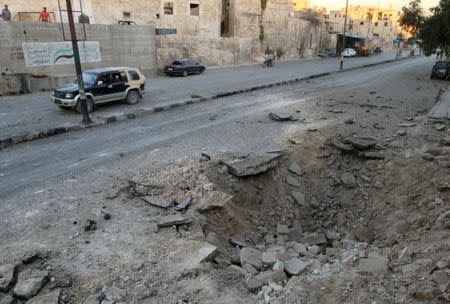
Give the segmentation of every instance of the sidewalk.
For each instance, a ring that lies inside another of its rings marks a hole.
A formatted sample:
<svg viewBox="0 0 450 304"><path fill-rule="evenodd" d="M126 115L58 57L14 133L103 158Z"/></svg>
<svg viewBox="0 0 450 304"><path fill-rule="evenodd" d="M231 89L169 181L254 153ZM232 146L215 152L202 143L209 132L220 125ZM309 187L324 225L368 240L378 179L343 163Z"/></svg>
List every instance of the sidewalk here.
<svg viewBox="0 0 450 304"><path fill-rule="evenodd" d="M277 62L274 68L264 69L259 65L214 69L209 70L203 75L184 78L158 77L148 79L146 95L138 105L132 106L119 102L99 107L91 115L95 123L87 127L91 127L128 119L181 106L265 88L277 85L281 85L336 72L339 65L339 58L329 58L290 62ZM85 127L80 124L81 119L80 115L73 111L62 110L51 103L48 92L28 95L0 97L0 149L15 143L67 132ZM377 56L345 59L344 69L352 69L387 62L395 61L395 53L387 53Z"/></svg>

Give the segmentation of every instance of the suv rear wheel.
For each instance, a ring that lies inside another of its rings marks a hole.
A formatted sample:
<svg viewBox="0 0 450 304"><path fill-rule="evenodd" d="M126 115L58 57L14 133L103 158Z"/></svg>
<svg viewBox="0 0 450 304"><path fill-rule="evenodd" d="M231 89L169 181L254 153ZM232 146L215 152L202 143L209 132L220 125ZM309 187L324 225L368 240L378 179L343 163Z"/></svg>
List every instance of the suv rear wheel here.
<svg viewBox="0 0 450 304"><path fill-rule="evenodd" d="M125 102L131 105L137 104L140 101L141 97L138 91L134 90L132 90L127 93L126 99Z"/></svg>
<svg viewBox="0 0 450 304"><path fill-rule="evenodd" d="M93 103L92 99L88 98L86 100L87 112L90 113L93 111L94 107L94 103ZM76 107L77 112L81 113L81 103L82 102L78 101Z"/></svg>

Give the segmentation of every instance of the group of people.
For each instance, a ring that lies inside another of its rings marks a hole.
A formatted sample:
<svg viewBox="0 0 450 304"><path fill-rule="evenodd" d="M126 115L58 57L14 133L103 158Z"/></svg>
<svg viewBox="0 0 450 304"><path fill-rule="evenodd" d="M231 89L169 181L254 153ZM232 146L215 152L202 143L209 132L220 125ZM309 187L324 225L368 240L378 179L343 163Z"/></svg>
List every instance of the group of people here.
<svg viewBox="0 0 450 304"><path fill-rule="evenodd" d="M11 21L11 12L8 7L8 5L5 5L0 14L0 19L4 21ZM39 16L39 21L42 22L51 22L50 14L47 11L46 7L43 7L43 9L40 13Z"/></svg>

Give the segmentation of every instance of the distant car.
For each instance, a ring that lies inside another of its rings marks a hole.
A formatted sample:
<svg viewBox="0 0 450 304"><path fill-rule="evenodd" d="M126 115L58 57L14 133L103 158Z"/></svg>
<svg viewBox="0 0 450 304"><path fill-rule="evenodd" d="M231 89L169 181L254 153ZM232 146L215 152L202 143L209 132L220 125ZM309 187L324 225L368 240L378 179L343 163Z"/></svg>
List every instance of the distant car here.
<svg viewBox="0 0 450 304"><path fill-rule="evenodd" d="M439 61L437 62L436 62L432 69L431 76L430 74L430 79L439 79L450 80L450 61Z"/></svg>
<svg viewBox="0 0 450 304"><path fill-rule="evenodd" d="M342 53L343 57L352 57L357 56L357 52L352 48L346 48Z"/></svg>
<svg viewBox="0 0 450 304"><path fill-rule="evenodd" d="M206 67L191 59L183 59L181 60L177 60L173 61L171 65L165 66L164 71L165 74L171 76L183 76L185 77L189 75L195 74L199 74L203 73L206 69Z"/></svg>
<svg viewBox="0 0 450 304"><path fill-rule="evenodd" d="M145 91L145 84L146 80L144 75L137 69L133 68L119 67L121 68L108 68L88 70L84 71L82 75L84 83L87 100L87 106L88 112L93 111L95 105L114 101L123 100L129 104L135 104L140 101ZM79 89L77 81L57 88L52 91L52 101L61 108L75 109L79 112L81 112Z"/></svg>
<svg viewBox="0 0 450 304"><path fill-rule="evenodd" d="M322 50L318 52L318 57L325 58L327 58L329 56L329 52L325 50Z"/></svg>
<svg viewBox="0 0 450 304"><path fill-rule="evenodd" d="M119 20L118 23L118 25L137 25L134 21L126 20Z"/></svg>

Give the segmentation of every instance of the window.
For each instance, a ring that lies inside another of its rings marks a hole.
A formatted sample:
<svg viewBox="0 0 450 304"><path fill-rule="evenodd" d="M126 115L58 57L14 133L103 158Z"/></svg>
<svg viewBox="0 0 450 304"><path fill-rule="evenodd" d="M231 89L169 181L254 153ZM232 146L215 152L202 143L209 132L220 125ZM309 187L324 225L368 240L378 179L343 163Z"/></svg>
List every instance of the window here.
<svg viewBox="0 0 450 304"><path fill-rule="evenodd" d="M167 15L173 15L173 2L164 2L164 14Z"/></svg>
<svg viewBox="0 0 450 304"><path fill-rule="evenodd" d="M378 26L378 22L375 22L374 25L376 28Z"/></svg>
<svg viewBox="0 0 450 304"><path fill-rule="evenodd" d="M129 12L124 11L123 13L123 17L126 18L130 18L131 17L131 13Z"/></svg>
<svg viewBox="0 0 450 304"><path fill-rule="evenodd" d="M194 3L190 3L190 15L193 16L199 16L199 4Z"/></svg>
<svg viewBox="0 0 450 304"><path fill-rule="evenodd" d="M360 22L360 25L364 25L364 22Z"/></svg>
<svg viewBox="0 0 450 304"><path fill-rule="evenodd" d="M139 75L136 71L131 70L127 73L129 73L131 80L135 81L136 80L140 80L140 76Z"/></svg>
<svg viewBox="0 0 450 304"><path fill-rule="evenodd" d="M115 72L111 74L111 83L121 83L126 81L126 76L125 72Z"/></svg>
<svg viewBox="0 0 450 304"><path fill-rule="evenodd" d="M388 22L385 22L384 25L386 28L388 26Z"/></svg>

